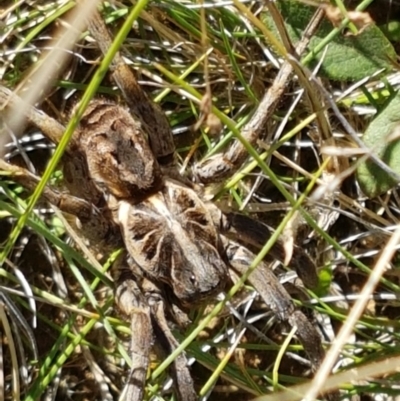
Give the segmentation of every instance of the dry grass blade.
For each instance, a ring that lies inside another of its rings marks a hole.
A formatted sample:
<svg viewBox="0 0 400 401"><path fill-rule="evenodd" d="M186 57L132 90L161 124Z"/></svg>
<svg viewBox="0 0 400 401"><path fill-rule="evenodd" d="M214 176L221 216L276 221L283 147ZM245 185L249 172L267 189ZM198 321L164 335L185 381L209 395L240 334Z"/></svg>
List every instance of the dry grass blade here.
<svg viewBox="0 0 400 401"><path fill-rule="evenodd" d="M35 104L45 96L51 87L53 81L57 78L70 55L71 50L86 27L88 18L98 5L98 1L91 1L90 3L84 2L79 2L65 22L62 30L59 34L59 38L55 40L50 45L51 50L43 55L38 61L34 69L25 78L18 86L24 89L20 95L24 101L16 108L10 110L10 116L8 119L8 125L13 132L21 135L21 130L25 123L24 116L26 116L30 106ZM0 138L0 156L4 158L4 153L5 145L9 140L4 134Z"/></svg>
<svg viewBox="0 0 400 401"><path fill-rule="evenodd" d="M400 242L400 227L398 227L391 237L387 244L383 249L381 254L378 260L361 292L360 297L353 307L348 316L334 343L329 350L323 363L317 373L307 394L305 399L308 401L314 400L318 393L324 390L325 383L343 347L348 341L350 335L365 309L371 294L374 292L383 274L394 255L396 251L396 247Z"/></svg>

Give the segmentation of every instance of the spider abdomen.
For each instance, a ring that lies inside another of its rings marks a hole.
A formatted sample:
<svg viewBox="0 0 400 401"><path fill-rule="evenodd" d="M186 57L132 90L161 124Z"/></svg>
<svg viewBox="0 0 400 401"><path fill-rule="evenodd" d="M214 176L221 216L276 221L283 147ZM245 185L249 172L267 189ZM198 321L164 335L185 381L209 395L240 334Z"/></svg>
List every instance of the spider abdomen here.
<svg viewBox="0 0 400 401"><path fill-rule="evenodd" d="M79 131L80 143L85 152L89 171L92 178L100 190L110 193L119 199L128 199L133 203L139 202L151 194L159 190L162 185L162 177L161 170L149 146L146 133L141 123L135 120L125 108L103 99L97 99L90 104L81 121Z"/></svg>

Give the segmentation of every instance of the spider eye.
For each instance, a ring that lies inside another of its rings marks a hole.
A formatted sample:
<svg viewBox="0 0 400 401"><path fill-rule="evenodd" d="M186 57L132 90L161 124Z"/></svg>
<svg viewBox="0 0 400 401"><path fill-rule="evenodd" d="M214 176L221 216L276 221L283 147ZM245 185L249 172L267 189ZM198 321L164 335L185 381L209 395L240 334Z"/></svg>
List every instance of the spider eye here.
<svg viewBox="0 0 400 401"><path fill-rule="evenodd" d="M196 286L197 284L197 279L195 275L191 275L189 278L190 282L193 286Z"/></svg>

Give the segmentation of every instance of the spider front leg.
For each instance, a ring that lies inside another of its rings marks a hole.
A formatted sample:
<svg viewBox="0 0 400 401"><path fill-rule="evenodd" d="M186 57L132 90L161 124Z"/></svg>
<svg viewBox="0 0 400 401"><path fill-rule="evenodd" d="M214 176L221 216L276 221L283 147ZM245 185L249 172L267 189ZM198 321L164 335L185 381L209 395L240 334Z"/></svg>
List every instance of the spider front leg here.
<svg viewBox="0 0 400 401"><path fill-rule="evenodd" d="M167 321L164 287L145 277L140 267L125 252L114 265L117 269L116 302L120 310L131 319L132 343L132 367L127 386L126 400L131 401L142 400L142 398L136 398L144 395L142 389L145 383L146 376L143 369L148 367L148 358L154 337L168 355L172 353L179 345L172 332ZM193 401L197 399L185 354L181 352L175 359L170 369L177 398L181 401ZM148 343L143 344L147 336Z"/></svg>
<svg viewBox="0 0 400 401"><path fill-rule="evenodd" d="M188 362L184 353L180 353L175 359L172 366L171 372L174 380L173 381L176 394L178 399L182 401L194 401L198 399L194 389L194 385L188 366ZM155 302L152 307L154 319L156 320L157 331L157 338L162 339L169 354L173 353L175 349L179 346L179 344L172 333L167 322L165 315L165 303L161 296Z"/></svg>
<svg viewBox="0 0 400 401"><path fill-rule="evenodd" d="M119 264L119 277L116 283L115 299L118 307L123 314L129 318L131 325L131 360L132 362L131 369L124 392L124 400L131 401L141 401L143 400L146 377L149 365L149 359L153 338L153 331L151 319L150 308L145 299L136 282L134 277L128 268L122 268Z"/></svg>

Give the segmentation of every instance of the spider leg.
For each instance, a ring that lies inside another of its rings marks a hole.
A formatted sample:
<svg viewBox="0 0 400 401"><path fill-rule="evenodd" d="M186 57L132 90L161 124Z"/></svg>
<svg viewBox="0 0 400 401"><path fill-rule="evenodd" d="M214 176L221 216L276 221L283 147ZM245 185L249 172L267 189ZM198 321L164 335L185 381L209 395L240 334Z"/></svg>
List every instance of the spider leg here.
<svg viewBox="0 0 400 401"><path fill-rule="evenodd" d="M269 226L261 222L239 213L225 213L222 228L224 234L231 239L236 240L244 244L250 245L258 249L262 248L272 235L273 231ZM294 245L292 257L290 261L290 265L295 268L298 275L307 288L313 289L317 287L318 283L318 278L316 265L310 257L300 246ZM271 247L270 256L282 262L285 260L285 253L284 240L280 237L277 242Z"/></svg>
<svg viewBox="0 0 400 401"><path fill-rule="evenodd" d="M84 151L81 146L77 135L73 135L67 147L63 157L64 183L73 195L83 198L97 206L104 201L102 193L96 187L90 177ZM26 107L20 107L24 110L27 110L26 120L36 127L51 141L56 144L59 143L66 128L54 119L32 106ZM0 112L5 122L8 122L7 110L10 105L14 109L18 109L24 102L21 98L16 95L6 87L0 85Z"/></svg>
<svg viewBox="0 0 400 401"><path fill-rule="evenodd" d="M178 400L185 401L194 401L198 399L194 389L194 384L188 368L188 362L184 353L180 353L176 358L173 363L171 371L174 380L173 381L175 390ZM160 298L152 308L154 314L153 315L159 329L157 337L162 336L167 344L169 355L179 346L179 344L173 335L165 317L165 309L164 300Z"/></svg>
<svg viewBox="0 0 400 401"><path fill-rule="evenodd" d="M323 17L323 13L317 12L305 31L302 38L297 45L295 50L289 49L292 54L282 65L272 85L268 88L253 115L248 122L243 127L241 131L242 136L251 144L255 145L257 141L265 130L268 121L272 116L284 93L288 82L293 74L293 59L298 59L306 49L312 36ZM219 182L233 175L248 157L248 152L239 140L235 139L227 150L223 153L217 154L197 164L194 169L195 176L203 183Z"/></svg>
<svg viewBox="0 0 400 401"><path fill-rule="evenodd" d="M120 236L119 229L113 222L106 210L107 209L100 210L90 203L80 198L64 193L58 192L46 186L42 195L48 202L57 207L64 212L74 215L80 220L82 234L94 245L99 247L102 243L108 247L115 247L119 242ZM29 191L33 191L39 182L39 178L22 167L10 164L0 158L0 176L7 177L20 184Z"/></svg>
<svg viewBox="0 0 400 401"><path fill-rule="evenodd" d="M171 129L167 117L158 105L154 103L142 89L138 82L134 72L124 61L120 52L117 52L111 65L112 73L114 79L122 93L135 119L142 122L144 128L148 135L150 144L153 152L161 166L167 169L175 167L175 146ZM91 17L88 25L91 33L96 40L103 54L106 54L112 43L112 39L104 22L99 13L96 10Z"/></svg>
<svg viewBox="0 0 400 401"><path fill-rule="evenodd" d="M258 292L265 302L280 319L287 322L293 327L297 327L297 335L312 363L313 369L316 370L320 365L325 355L321 342L321 338L313 326L304 315L301 311L296 309L288 293L265 263L261 262L257 267L250 275L248 280ZM244 247L223 237L226 252L228 259L233 270L240 274L246 273L255 255Z"/></svg>
<svg viewBox="0 0 400 401"><path fill-rule="evenodd" d="M131 358L132 362L131 369L124 392L123 400L130 401L142 401L144 396L144 389L149 363L149 358L153 340L153 332L150 308L144 296L136 283L135 278L128 268L121 269L120 265L118 266L120 275L116 283L116 288L115 295L116 303L121 312L129 318L131 323ZM122 261L116 261L117 265Z"/></svg>
<svg viewBox="0 0 400 401"><path fill-rule="evenodd" d="M58 145L65 130L65 127L54 119L47 115L43 112L32 106L22 108L21 106L26 104L20 97L4 86L0 85L0 112L5 113L4 117L4 121L8 121L7 114L7 108L10 107L15 110L21 108L28 111L25 117L28 121L35 126L51 141ZM69 146L74 147L74 138L72 138Z"/></svg>
<svg viewBox="0 0 400 401"><path fill-rule="evenodd" d="M170 355L179 345L172 332L166 318L166 308L164 287L157 284L153 281L144 277L139 265L134 261L132 257L128 257L128 264L130 270L128 274L135 277L139 283L141 291L146 300L146 304L150 307L151 316L154 332L157 342L161 344L162 348ZM197 400L193 382L188 366L188 362L184 353L180 353L175 359L171 366L170 370L174 380L173 381L175 390L178 400L183 401L193 401ZM177 324L183 323L181 319ZM121 277L116 281L121 282Z"/></svg>

